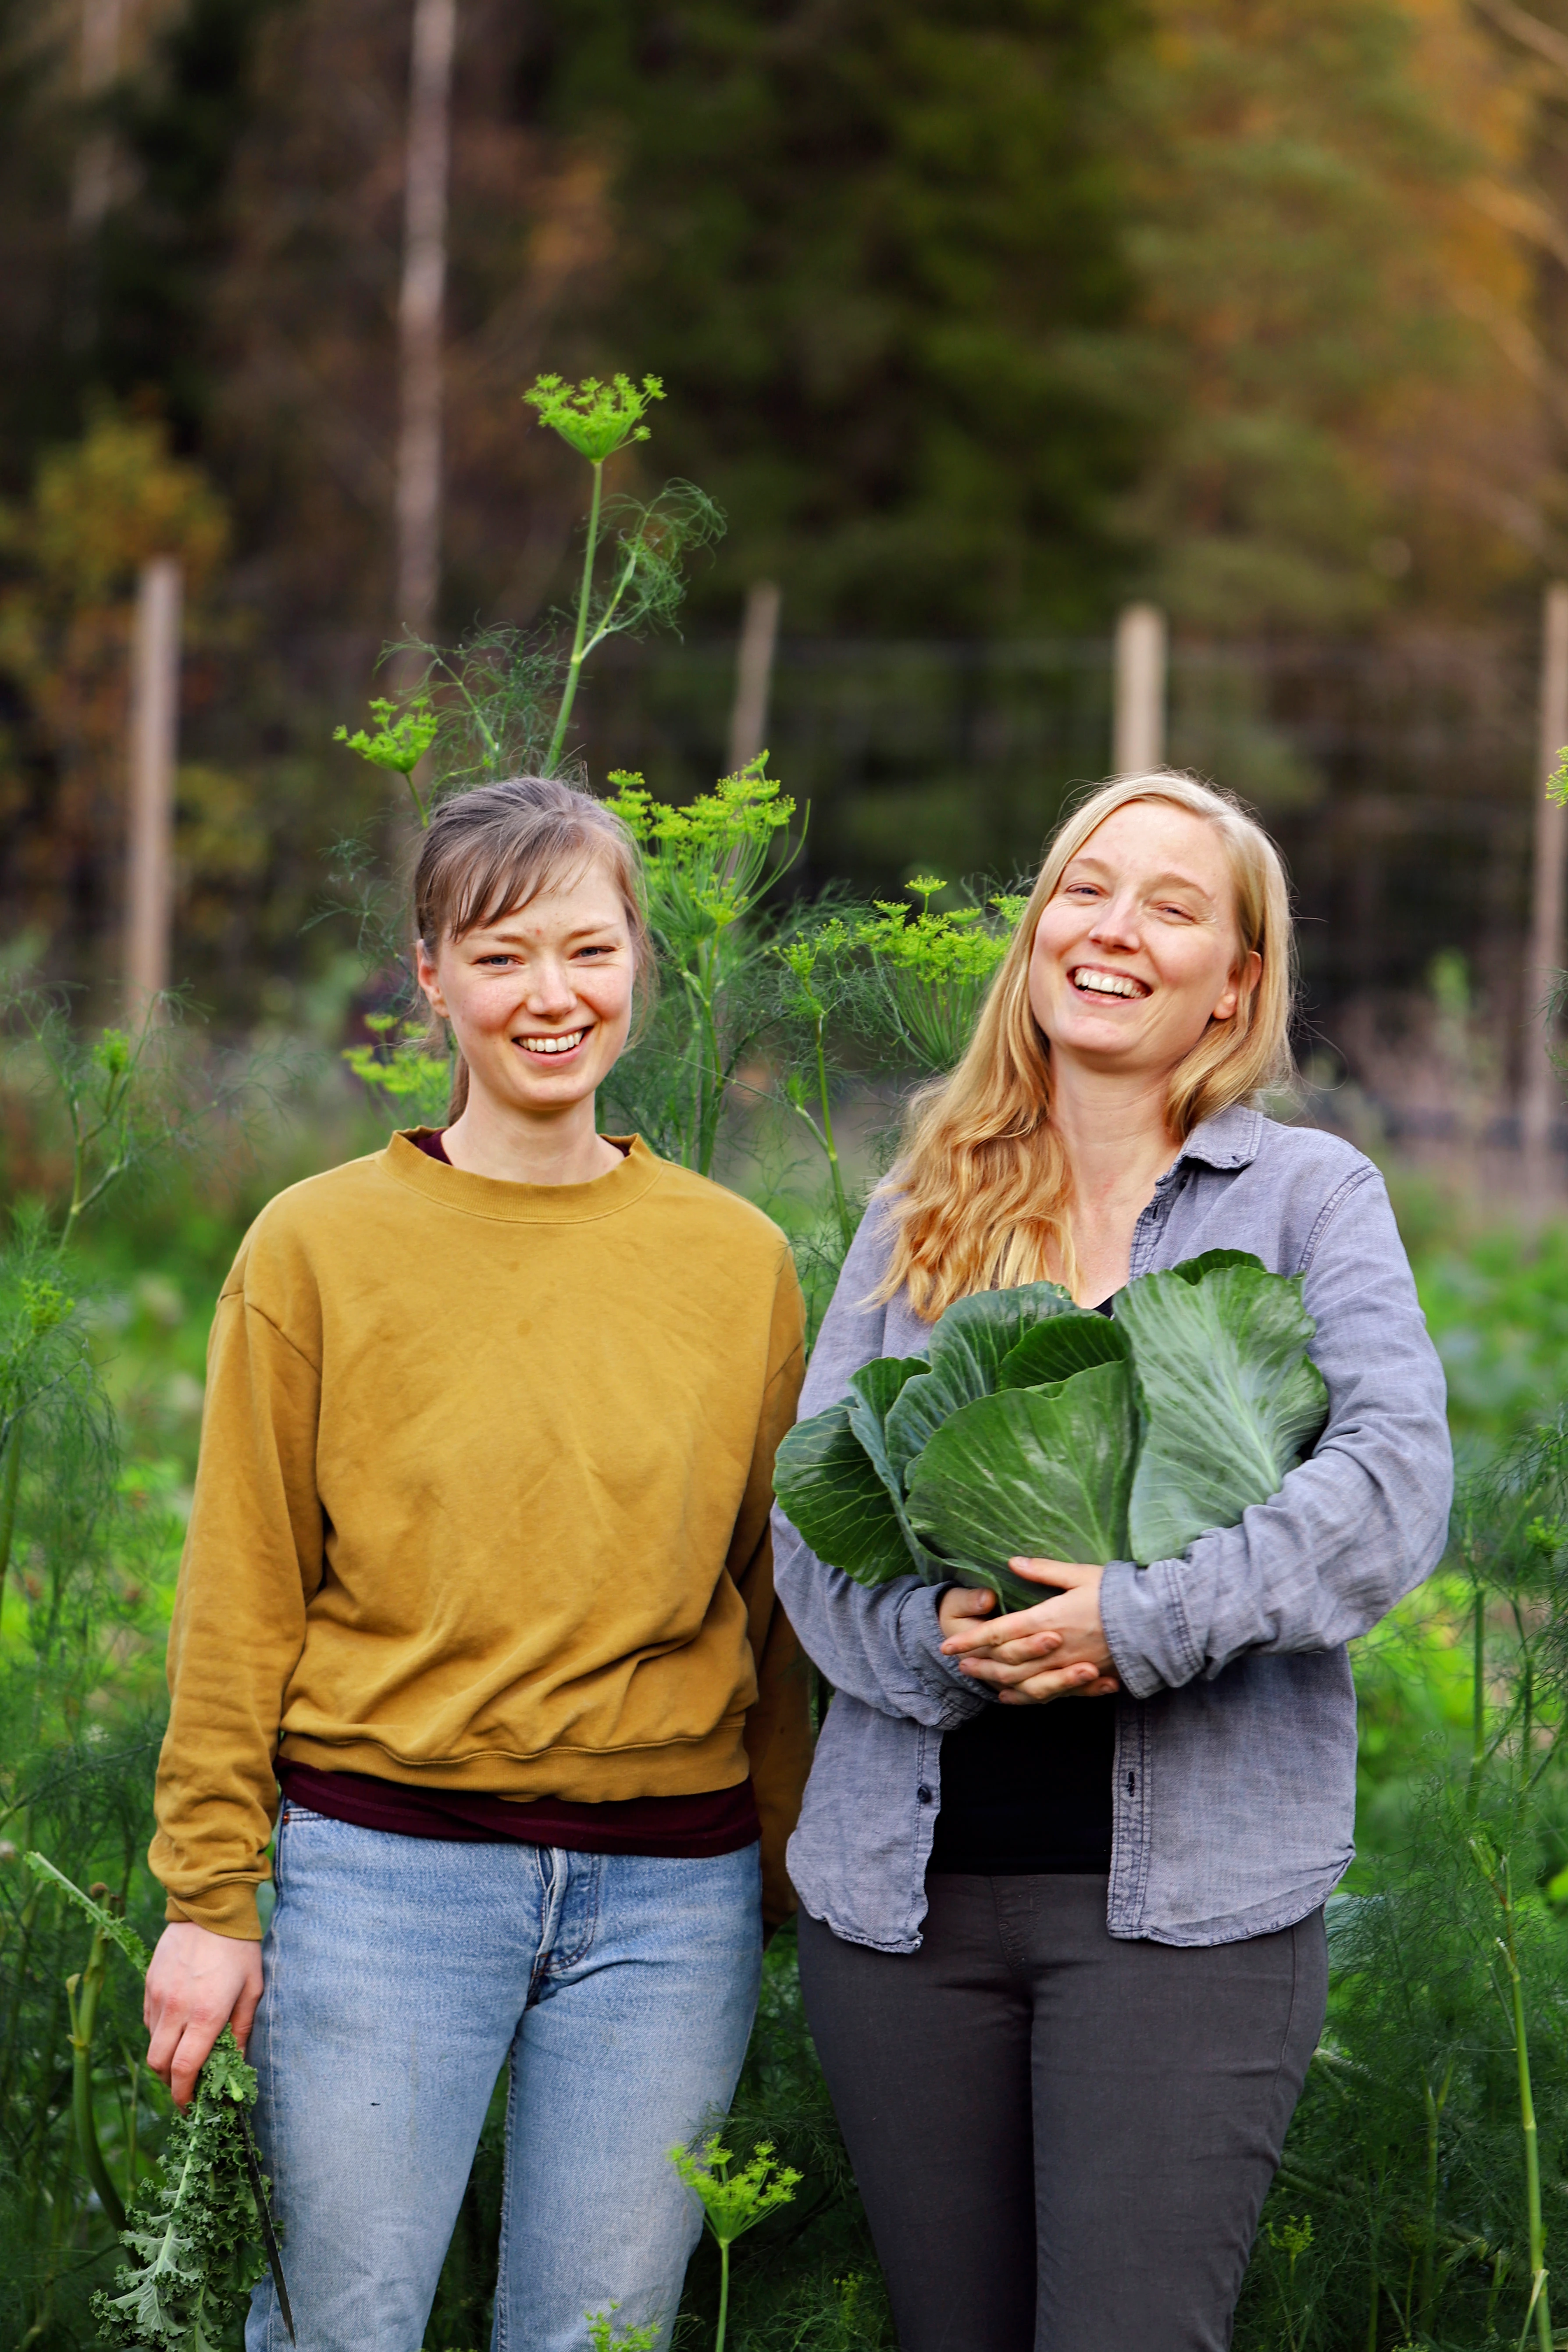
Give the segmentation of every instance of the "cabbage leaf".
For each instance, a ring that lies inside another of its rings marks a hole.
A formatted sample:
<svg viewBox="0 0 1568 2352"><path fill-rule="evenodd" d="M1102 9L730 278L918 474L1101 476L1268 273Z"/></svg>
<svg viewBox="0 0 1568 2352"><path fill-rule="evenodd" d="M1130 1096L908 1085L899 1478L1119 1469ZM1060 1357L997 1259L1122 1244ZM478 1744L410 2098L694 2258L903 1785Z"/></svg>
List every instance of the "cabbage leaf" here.
<svg viewBox="0 0 1568 2352"><path fill-rule="evenodd" d="M793 1525L816 1556L865 1583L877 1583L910 1572L914 1566L904 1539L898 1506L851 1426L849 1405L840 1402L795 1425L779 1446L774 1473L774 1496Z"/></svg>
<svg viewBox="0 0 1568 2352"><path fill-rule="evenodd" d="M910 1472L909 1510L915 1528L965 1580L985 1584L1015 1605L1031 1605L1043 1591L1006 1574L1007 1560L1014 1555L1100 1563L1126 1555L1128 1499L1132 1475L1136 1429L1131 1373L1127 1362L1112 1360L1042 1386L1006 1390L960 1409L928 1442Z"/></svg>
<svg viewBox="0 0 1568 2352"><path fill-rule="evenodd" d="M877 1583L913 1571L928 1573L932 1566L906 1518L901 1481L889 1466L883 1431L884 1416L906 1381L926 1370L924 1358L875 1360L853 1375L847 1399L795 1426L780 1444L774 1473L774 1494L792 1523L816 1555L863 1582Z"/></svg>
<svg viewBox="0 0 1568 2352"><path fill-rule="evenodd" d="M1002 1362L998 1385L1000 1389L1032 1388L1070 1378L1073 1374L1104 1363L1127 1360L1131 1350L1126 1334L1112 1320L1096 1311L1061 1316L1041 1325L1026 1335Z"/></svg>
<svg viewBox="0 0 1568 2352"><path fill-rule="evenodd" d="M941 1317L932 1330L930 1365L904 1387L886 1423L889 1462L901 1478L931 1436L962 1406L992 1394L1000 1384L1002 1369L1012 1351L1046 1318L1079 1314L1069 1292L1054 1283L1038 1283L1000 1291L981 1292L955 1302Z"/></svg>
<svg viewBox="0 0 1568 2352"><path fill-rule="evenodd" d="M1303 1307L1301 1277L1271 1276L1255 1257L1218 1251L1170 1272L1148 1275L1130 1284L1116 1301L1115 1319L1131 1340L1142 1435L1129 1509L1131 1556L1139 1562L1180 1556L1200 1533L1237 1524L1247 1507L1269 1500L1321 1433L1329 1401L1322 1377L1305 1351L1316 1327Z"/></svg>

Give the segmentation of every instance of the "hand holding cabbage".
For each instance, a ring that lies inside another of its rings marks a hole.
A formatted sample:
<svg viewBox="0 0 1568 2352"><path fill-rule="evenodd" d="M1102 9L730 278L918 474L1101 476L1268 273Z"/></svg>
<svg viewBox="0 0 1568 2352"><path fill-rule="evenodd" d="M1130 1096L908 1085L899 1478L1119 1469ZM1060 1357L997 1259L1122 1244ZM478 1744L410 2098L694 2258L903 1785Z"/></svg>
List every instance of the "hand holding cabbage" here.
<svg viewBox="0 0 1568 2352"><path fill-rule="evenodd" d="M1214 1250L1168 1271L1137 1277L1118 1297L1111 1318L1079 1310L1066 1289L1044 1282L956 1301L933 1326L929 1356L874 1360L853 1376L847 1398L795 1428L779 1449L774 1488L784 1513L819 1558L869 1586L905 1576L990 1588L1008 1608L1030 1607L1041 1596L1008 1569L1016 1556L1088 1563L1172 1558L1208 1529L1234 1526L1248 1507L1269 1500L1322 1432L1328 1392L1306 1349L1316 1328L1303 1307L1300 1278L1271 1275L1248 1253Z"/></svg>

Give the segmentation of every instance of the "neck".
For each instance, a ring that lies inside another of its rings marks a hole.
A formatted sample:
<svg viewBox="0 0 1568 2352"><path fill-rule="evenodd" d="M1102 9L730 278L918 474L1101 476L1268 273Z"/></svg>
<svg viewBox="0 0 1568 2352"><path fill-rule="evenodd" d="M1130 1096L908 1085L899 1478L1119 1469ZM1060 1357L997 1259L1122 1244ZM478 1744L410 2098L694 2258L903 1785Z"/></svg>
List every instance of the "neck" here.
<svg viewBox="0 0 1568 2352"><path fill-rule="evenodd" d="M621 1165L622 1154L595 1131L594 1097L547 1117L530 1116L510 1104L498 1104L473 1084L471 1076L469 1095L462 1115L446 1129L443 1139L448 1160L459 1170L500 1181L541 1185L562 1185L591 1181Z"/></svg>
<svg viewBox="0 0 1568 2352"><path fill-rule="evenodd" d="M1157 1181L1177 1154L1179 1140L1166 1126L1165 1105L1169 1074L1100 1072L1053 1056L1050 1119L1065 1150L1072 1180L1071 1223L1080 1303L1094 1304L1126 1281L1133 1228Z"/></svg>

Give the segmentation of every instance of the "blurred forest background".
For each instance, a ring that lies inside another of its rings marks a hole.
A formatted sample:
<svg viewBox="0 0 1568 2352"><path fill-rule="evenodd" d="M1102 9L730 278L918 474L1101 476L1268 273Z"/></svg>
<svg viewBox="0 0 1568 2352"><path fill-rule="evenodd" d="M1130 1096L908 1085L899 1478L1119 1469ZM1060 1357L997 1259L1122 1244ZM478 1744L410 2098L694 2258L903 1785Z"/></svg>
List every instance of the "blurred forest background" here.
<svg viewBox="0 0 1568 2352"><path fill-rule="evenodd" d="M1030 863L1067 788L1110 765L1110 629L1128 597L1152 597L1173 624L1170 751L1258 802L1286 842L1302 894L1313 1050L1324 1075L1388 1097L1460 1006L1492 1113L1506 1119L1535 985L1524 961L1542 583L1568 566L1568 5L1554 0L460 0L451 89L438 590L418 613L398 578L395 516L412 0L0 0L0 917L52 975L108 992L120 967L127 638L137 564L178 553L187 592L174 973L229 1033L342 1019L349 943L310 920L331 841L381 814L377 780L328 740L360 715L376 652L405 627L536 622L563 596L575 556L572 461L519 403L537 370L658 372L671 394L621 485L689 475L721 500L730 530L697 580L681 636L613 649L579 710L590 775L626 764L681 799L721 769L746 589L767 578L784 596L769 735L775 768L814 813L802 880L897 887L912 862L1005 876Z"/></svg>

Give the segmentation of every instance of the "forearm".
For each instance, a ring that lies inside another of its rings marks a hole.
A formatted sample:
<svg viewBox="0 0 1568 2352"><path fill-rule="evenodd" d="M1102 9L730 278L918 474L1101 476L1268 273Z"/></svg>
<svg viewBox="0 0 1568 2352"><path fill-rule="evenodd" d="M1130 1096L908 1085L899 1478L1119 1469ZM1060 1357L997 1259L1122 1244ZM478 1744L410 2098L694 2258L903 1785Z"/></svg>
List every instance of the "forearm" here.
<svg viewBox="0 0 1568 2352"><path fill-rule="evenodd" d="M1247 1512L1239 1527L1199 1538L1184 1559L1154 1562L1142 1570L1121 1561L1106 1570L1100 1609L1110 1654L1125 1687L1138 1697L1215 1674L1248 1650L1304 1652L1331 1650L1366 1632L1437 1565L1447 1529L1447 1487L1412 1499L1408 1512L1395 1524L1369 1478L1354 1467L1320 1458L1291 1474L1276 1500Z"/></svg>
<svg viewBox="0 0 1568 2352"><path fill-rule="evenodd" d="M807 1654L831 1685L884 1713L942 1729L954 1727L984 1707L986 1696L942 1654L942 1631L937 1619L941 1588L922 1586L912 1575L888 1585L868 1589L816 1559L781 1512L774 1508L774 1576L781 1599Z"/></svg>
<svg viewBox="0 0 1568 2352"><path fill-rule="evenodd" d="M323 1519L313 1477L320 1386L314 1370L266 1318L247 1313L242 1301L226 1297L215 1323L200 1461L169 1643L170 1717L160 1754L152 1867L169 1895L169 1916L243 1941L259 1937L255 1889L269 1875L266 1857L277 1801L273 1766L286 1692L304 1644L307 1602L322 1573Z"/></svg>
<svg viewBox="0 0 1568 2352"><path fill-rule="evenodd" d="M1276 1496L1247 1511L1238 1526L1200 1536L1183 1559L1160 1560L1142 1570L1114 1562L1105 1574L1101 1605L1108 1643L1125 1687L1138 1696L1216 1673L1247 1650L1327 1651L1366 1631L1436 1566L1444 1546L1453 1480L1443 1381L1383 1186L1369 1175L1326 1222L1305 1272L1304 1301L1317 1326L1311 1351L1328 1386L1330 1420L1311 1458L1289 1474Z"/></svg>
<svg viewBox="0 0 1568 2352"><path fill-rule="evenodd" d="M245 1661L242 1689L214 1690L224 1660L209 1643L205 1659L186 1643L174 1682L174 1703L158 1764L155 1795L157 1826L149 1854L150 1865L167 1893L166 1916L227 1937L254 1942L261 1936L256 1889L270 1876L266 1852L271 1839L277 1797L273 1765L282 1699L283 1675L258 1677L255 1660Z"/></svg>

